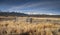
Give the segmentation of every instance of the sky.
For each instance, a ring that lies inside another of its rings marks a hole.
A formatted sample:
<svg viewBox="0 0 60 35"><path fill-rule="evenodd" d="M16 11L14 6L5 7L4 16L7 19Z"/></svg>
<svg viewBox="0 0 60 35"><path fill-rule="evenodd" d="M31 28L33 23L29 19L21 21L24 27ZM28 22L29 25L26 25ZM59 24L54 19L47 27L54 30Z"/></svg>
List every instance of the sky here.
<svg viewBox="0 0 60 35"><path fill-rule="evenodd" d="M60 0L0 0L0 10L6 12L6 11L11 12L19 12L29 14L43 14L56 15L60 15Z"/></svg>

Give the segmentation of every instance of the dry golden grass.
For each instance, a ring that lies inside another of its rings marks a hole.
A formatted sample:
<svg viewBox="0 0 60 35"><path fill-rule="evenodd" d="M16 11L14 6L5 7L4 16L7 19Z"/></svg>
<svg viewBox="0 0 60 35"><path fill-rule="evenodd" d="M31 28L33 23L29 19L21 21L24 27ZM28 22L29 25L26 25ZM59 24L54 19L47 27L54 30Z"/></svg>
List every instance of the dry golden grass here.
<svg viewBox="0 0 60 35"><path fill-rule="evenodd" d="M10 20L6 21L0 21L0 35L60 35L60 23L59 25L57 21L57 25L56 23L45 22L41 23L34 23L22 22L18 22L20 21L15 22L14 20ZM52 20L53 20L53 19L52 18Z"/></svg>

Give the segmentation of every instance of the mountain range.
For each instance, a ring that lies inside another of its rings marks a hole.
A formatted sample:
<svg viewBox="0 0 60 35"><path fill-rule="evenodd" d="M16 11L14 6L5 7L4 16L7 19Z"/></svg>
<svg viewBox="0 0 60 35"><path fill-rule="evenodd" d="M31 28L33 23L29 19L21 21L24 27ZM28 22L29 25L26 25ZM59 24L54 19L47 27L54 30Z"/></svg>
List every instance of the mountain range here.
<svg viewBox="0 0 60 35"><path fill-rule="evenodd" d="M23 13L15 12L0 12L0 16L23 16L34 17L60 17L60 15L53 15L41 14L30 14L32 15Z"/></svg>

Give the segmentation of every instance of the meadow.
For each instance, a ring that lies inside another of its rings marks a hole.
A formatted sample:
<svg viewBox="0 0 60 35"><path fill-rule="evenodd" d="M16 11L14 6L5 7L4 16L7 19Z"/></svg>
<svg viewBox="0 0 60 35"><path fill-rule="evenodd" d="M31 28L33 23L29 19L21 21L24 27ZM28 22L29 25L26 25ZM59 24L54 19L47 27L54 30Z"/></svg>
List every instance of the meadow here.
<svg viewBox="0 0 60 35"><path fill-rule="evenodd" d="M9 16L11 17L0 17L0 18L4 18L5 19L0 19L0 35L60 35L60 18L54 18L48 17L50 18L42 17L44 18L36 17L16 17L16 18ZM32 18L31 20L29 19ZM7 18L8 18L8 19L7 20Z"/></svg>

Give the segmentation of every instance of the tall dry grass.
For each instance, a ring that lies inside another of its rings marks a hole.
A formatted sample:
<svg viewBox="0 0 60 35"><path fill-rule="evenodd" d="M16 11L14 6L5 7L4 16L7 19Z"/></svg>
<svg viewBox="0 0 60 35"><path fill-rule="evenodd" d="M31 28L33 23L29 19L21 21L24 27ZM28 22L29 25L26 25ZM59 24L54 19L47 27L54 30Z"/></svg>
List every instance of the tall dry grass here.
<svg viewBox="0 0 60 35"><path fill-rule="evenodd" d="M57 23L59 22L55 23L46 22L40 23L34 23L22 22L18 22L20 21L15 22L14 20L10 20L6 21L0 21L0 35L60 35L60 24Z"/></svg>
<svg viewBox="0 0 60 35"><path fill-rule="evenodd" d="M13 21L1 21L0 24L0 35L15 35L13 34L18 35L60 35L60 25L59 24L47 23L42 23L34 24L21 22L19 24L18 22L14 23Z"/></svg>

